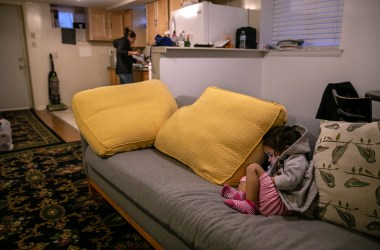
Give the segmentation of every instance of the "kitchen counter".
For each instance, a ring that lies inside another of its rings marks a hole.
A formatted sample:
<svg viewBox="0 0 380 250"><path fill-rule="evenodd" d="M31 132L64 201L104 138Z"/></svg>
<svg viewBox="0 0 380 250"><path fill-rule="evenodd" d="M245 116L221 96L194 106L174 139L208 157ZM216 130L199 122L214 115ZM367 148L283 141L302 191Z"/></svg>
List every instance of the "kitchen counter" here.
<svg viewBox="0 0 380 250"><path fill-rule="evenodd" d="M151 51L152 69L152 79L160 79L160 60L163 58L199 58L199 60L216 58L214 59L225 58L237 59L244 58L263 58L268 52L268 50L247 49L225 48L203 47L176 47L154 46Z"/></svg>
<svg viewBox="0 0 380 250"><path fill-rule="evenodd" d="M166 83L171 92L176 96L198 96L209 86L214 86L245 94L257 96L260 92L261 71L263 59L267 54L268 50L202 47L166 47L154 46L151 51L152 69L152 79L159 79Z"/></svg>
<svg viewBox="0 0 380 250"><path fill-rule="evenodd" d="M133 66L132 70L141 71L148 71L148 66ZM108 66L107 69L110 70L115 70L115 66Z"/></svg>
<svg viewBox="0 0 380 250"><path fill-rule="evenodd" d="M204 47L176 47L157 46L153 47L152 52L167 53L165 52L172 51L197 51L195 50L214 52L222 52L220 51L227 52L234 52L241 53L239 52L254 53L264 53L268 52L268 50L248 49L227 48Z"/></svg>
<svg viewBox="0 0 380 250"><path fill-rule="evenodd" d="M156 46L152 48L152 56L159 54L166 54L176 56L181 55L183 56L192 55L192 57L210 57L208 56L216 57L214 56L221 57L226 57L224 56L233 57L264 57L268 52L268 50L246 49L225 48L203 47L174 47Z"/></svg>

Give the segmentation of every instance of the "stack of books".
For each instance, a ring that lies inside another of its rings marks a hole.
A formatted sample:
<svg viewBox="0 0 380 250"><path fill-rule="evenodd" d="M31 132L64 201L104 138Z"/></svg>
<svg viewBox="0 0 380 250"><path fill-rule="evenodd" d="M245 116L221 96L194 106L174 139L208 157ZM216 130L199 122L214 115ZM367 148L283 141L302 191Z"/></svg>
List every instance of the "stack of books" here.
<svg viewBox="0 0 380 250"><path fill-rule="evenodd" d="M299 39L297 40L282 40L277 43L277 49L280 50L288 50L301 49L304 42L304 41Z"/></svg>

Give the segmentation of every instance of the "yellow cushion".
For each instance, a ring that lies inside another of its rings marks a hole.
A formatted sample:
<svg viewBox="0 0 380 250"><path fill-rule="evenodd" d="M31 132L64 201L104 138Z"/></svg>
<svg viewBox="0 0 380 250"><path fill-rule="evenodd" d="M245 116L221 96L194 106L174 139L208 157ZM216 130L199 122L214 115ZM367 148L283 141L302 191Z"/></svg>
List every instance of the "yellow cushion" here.
<svg viewBox="0 0 380 250"><path fill-rule="evenodd" d="M73 97L72 104L73 113L79 129L81 133L95 152L102 157L111 156L119 152L128 151L152 146L157 133L166 120L177 110L177 105L172 95L164 84L164 83L158 80L151 80L137 83L103 87L93 89L80 92Z"/></svg>
<svg viewBox="0 0 380 250"><path fill-rule="evenodd" d="M380 122L364 123L355 123L332 121L322 121L320 125L321 132L317 141L313 159L315 170L315 178L319 191L319 195L314 205L313 215L317 218L374 236L380 238L379 224L380 186L379 188L380 166L379 160L380 146Z"/></svg>
<svg viewBox="0 0 380 250"><path fill-rule="evenodd" d="M156 137L155 146L161 151L182 162L188 166L198 175L214 183L220 184L227 183L231 185L236 185L245 172L246 167L253 162L261 163L264 159L261 140L264 134L274 125L284 124L286 120L286 111L284 107L275 103L232 92L214 87L209 87L193 105L181 108L163 125Z"/></svg>

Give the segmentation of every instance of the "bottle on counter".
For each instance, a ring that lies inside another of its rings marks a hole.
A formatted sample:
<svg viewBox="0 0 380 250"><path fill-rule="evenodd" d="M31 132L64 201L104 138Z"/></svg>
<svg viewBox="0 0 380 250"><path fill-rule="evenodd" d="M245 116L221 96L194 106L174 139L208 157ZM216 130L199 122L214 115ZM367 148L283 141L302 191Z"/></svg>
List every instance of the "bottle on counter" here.
<svg viewBox="0 0 380 250"><path fill-rule="evenodd" d="M186 47L190 47L191 43L190 45L190 38L188 34L186 37L186 41L184 43L185 48Z"/></svg>
<svg viewBox="0 0 380 250"><path fill-rule="evenodd" d="M173 34L171 38L172 42L173 42L174 46L178 46L178 37L176 36L176 32L174 29Z"/></svg>
<svg viewBox="0 0 380 250"><path fill-rule="evenodd" d="M239 48L242 49L246 49L246 35L244 30L243 30L240 35L240 43Z"/></svg>
<svg viewBox="0 0 380 250"><path fill-rule="evenodd" d="M179 42L178 42L180 47L184 47L185 39L185 31L182 31L180 34L179 38Z"/></svg>

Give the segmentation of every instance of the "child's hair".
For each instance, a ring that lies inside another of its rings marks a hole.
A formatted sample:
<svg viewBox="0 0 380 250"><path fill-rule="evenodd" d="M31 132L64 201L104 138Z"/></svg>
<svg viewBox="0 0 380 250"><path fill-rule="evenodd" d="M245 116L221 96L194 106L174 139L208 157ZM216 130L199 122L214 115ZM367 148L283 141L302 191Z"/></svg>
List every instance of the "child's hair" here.
<svg viewBox="0 0 380 250"><path fill-rule="evenodd" d="M124 36L127 37L133 38L137 36L136 35L135 32L131 30L127 27L125 27L124 30Z"/></svg>
<svg viewBox="0 0 380 250"><path fill-rule="evenodd" d="M294 128L296 127L285 126L279 125L281 126L275 126L270 129L269 130L264 136L263 139L263 144L266 146L273 148L275 152L281 153L285 151L288 146L290 146L298 140L301 136L301 134Z"/></svg>

